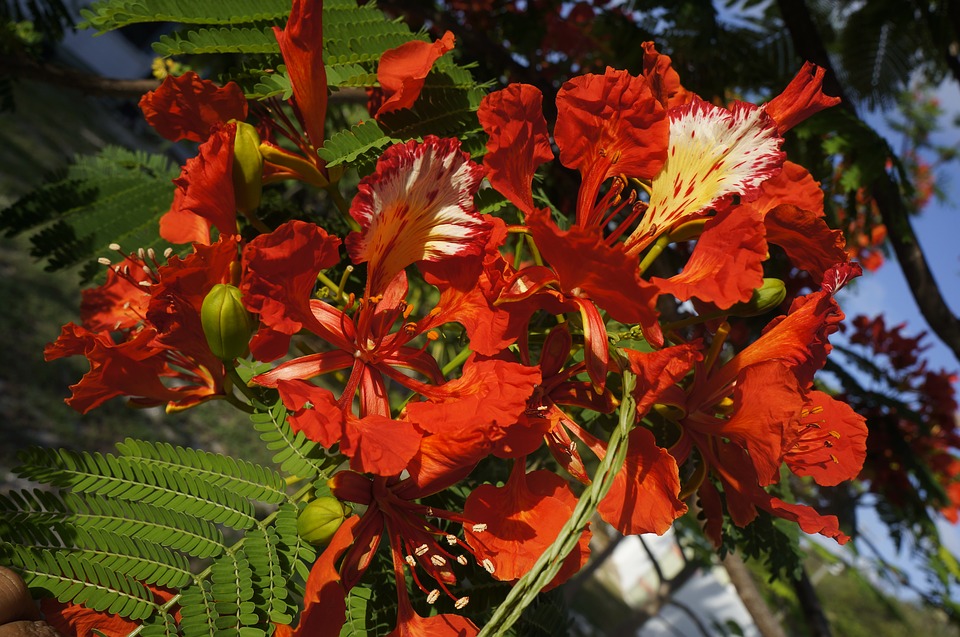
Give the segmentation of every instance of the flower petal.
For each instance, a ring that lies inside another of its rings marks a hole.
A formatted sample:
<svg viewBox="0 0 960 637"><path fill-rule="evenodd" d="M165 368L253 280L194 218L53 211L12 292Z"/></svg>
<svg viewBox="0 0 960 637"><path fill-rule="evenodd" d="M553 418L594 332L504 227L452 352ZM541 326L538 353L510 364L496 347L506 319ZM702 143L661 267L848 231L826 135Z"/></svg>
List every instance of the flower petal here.
<svg viewBox="0 0 960 637"><path fill-rule="evenodd" d="M515 83L502 90L488 94L482 100L477 114L480 122L489 137L483 163L490 184L525 213L533 212L532 179L538 166L554 157L542 108L542 93L536 87L525 84Z"/></svg>
<svg viewBox="0 0 960 637"><path fill-rule="evenodd" d="M823 94L822 85L826 70L810 62L805 62L804 66L798 72L781 94L774 98L763 106L764 110L777 122L778 133L782 134L805 119L824 109L837 104L841 101L839 97L833 97Z"/></svg>
<svg viewBox="0 0 960 637"><path fill-rule="evenodd" d="M210 243L210 227L216 227L221 234L230 236L238 233L236 219L237 211L233 179L235 124L226 124L200 145L198 155L188 160L183 167L181 175L174 182L178 188L172 207L160 220L160 235L172 243Z"/></svg>
<svg viewBox="0 0 960 637"><path fill-rule="evenodd" d="M490 226L474 209L473 199L483 175L483 169L461 151L459 140L429 136L421 143L412 141L389 148L379 159L375 173L361 180L349 212L363 229L346 236L346 247L354 263L369 262L366 297L382 293L390 281L405 267L421 260L434 262L456 257L482 254Z"/></svg>
<svg viewBox="0 0 960 637"><path fill-rule="evenodd" d="M608 67L604 75L587 74L566 82L557 95L558 115L554 133L563 165L580 171L582 180L577 206L577 225L592 226L599 224L600 217L594 210L601 183L615 175L640 178L650 178L657 174L666 159L668 133L670 126L663 108L654 96L645 79Z"/></svg>
<svg viewBox="0 0 960 637"><path fill-rule="evenodd" d="M213 127L219 124L224 124L233 119L243 122L247 115L247 103L241 88L235 82L229 82L222 87L199 77L194 71L189 71L178 77L167 75L159 88L144 95L138 103L147 121L162 137L174 142L182 140L201 142L208 138Z"/></svg>
<svg viewBox="0 0 960 637"><path fill-rule="evenodd" d="M274 32L286 66L297 107L303 117L307 135L311 144L316 148L322 147L324 140L324 128L327 105L327 84L323 54L322 0L293 0L290 16L284 28L274 27Z"/></svg>
<svg viewBox="0 0 960 637"><path fill-rule="evenodd" d="M763 277L762 263L767 257L767 247L762 220L758 213L746 205L723 211L707 221L703 232L682 272L668 279L653 277L650 281L664 293L672 294L682 301L688 300L694 296L703 301L715 304L719 309L727 309L736 303L750 301L754 289L762 285Z"/></svg>
<svg viewBox="0 0 960 637"><path fill-rule="evenodd" d="M454 34L447 30L442 38L432 43L420 41L411 41L383 53L378 66L377 77L386 99L375 114L378 119L384 113L412 107L421 91L427 77L435 62L454 47Z"/></svg>
<svg viewBox="0 0 960 637"><path fill-rule="evenodd" d="M779 173L785 156L780 150L783 139L777 133L775 122L761 109L753 105L737 102L730 111L697 99L686 105L669 111L670 127L669 151L663 168L654 179L649 207L640 223L627 240L630 253L638 253L662 233L691 218L701 216L725 197L737 195L747 202L759 196L761 183Z"/></svg>
<svg viewBox="0 0 960 637"><path fill-rule="evenodd" d="M651 533L664 534L672 525L674 520L686 512L687 506L679 500L680 482L676 460L667 450L658 446L652 433L644 427L639 427L630 432L628 451L623 468L616 474L614 482L597 509L601 517L624 535Z"/></svg>
<svg viewBox="0 0 960 637"><path fill-rule="evenodd" d="M269 234L257 236L243 250L243 266L244 276L240 286L247 309L260 315L261 331L278 333L286 337L277 340L283 347L274 347L269 351L258 351L256 339L250 346L258 360L272 360L284 354L290 338L306 324L311 326L316 320L311 309L310 301L318 272L339 262L339 238L328 235L321 227L292 219Z"/></svg>
<svg viewBox="0 0 960 637"><path fill-rule="evenodd" d="M808 395L802 418L794 422L784 446L786 452L784 460L796 475L810 476L821 486L835 486L845 481L854 479L860 472L866 456L867 427L864 417L858 414L847 404L819 391L813 391Z"/></svg>

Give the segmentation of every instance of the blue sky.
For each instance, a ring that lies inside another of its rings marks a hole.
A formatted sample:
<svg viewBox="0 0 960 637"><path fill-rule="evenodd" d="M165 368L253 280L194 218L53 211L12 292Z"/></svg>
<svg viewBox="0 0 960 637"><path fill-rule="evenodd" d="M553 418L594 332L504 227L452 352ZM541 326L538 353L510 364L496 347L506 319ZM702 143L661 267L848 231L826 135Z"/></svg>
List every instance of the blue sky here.
<svg viewBox="0 0 960 637"><path fill-rule="evenodd" d="M904 334L911 336L923 331L929 332L925 343L931 347L925 354L933 370L960 371L960 364L949 349L937 339L920 313L893 253L887 256L888 262L877 272L867 273L854 284L844 289L839 298L841 306L848 316L885 314L887 326L906 323ZM944 202L933 200L920 215L912 220L915 232L944 298L955 315L960 313L960 207L960 161L941 167L937 174L938 183L947 195ZM884 527L872 510L865 507L860 510L860 531L883 550L893 563L904 569L915 583L922 584L918 570L910 561L908 548L897 555ZM960 110L960 86L952 79L943 83L936 92L945 113L941 120L942 130L935 135L934 142L940 145L960 146L960 130L951 122ZM955 556L960 556L960 529L943 521L940 525L942 540ZM892 136L880 113L870 117L871 124L888 136L892 146L898 148L901 140Z"/></svg>

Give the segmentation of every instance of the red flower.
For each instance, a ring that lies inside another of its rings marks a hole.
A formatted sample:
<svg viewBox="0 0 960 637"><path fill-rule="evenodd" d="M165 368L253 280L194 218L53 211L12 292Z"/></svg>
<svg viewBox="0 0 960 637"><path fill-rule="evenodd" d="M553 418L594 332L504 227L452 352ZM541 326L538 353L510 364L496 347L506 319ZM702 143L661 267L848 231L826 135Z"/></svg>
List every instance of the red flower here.
<svg viewBox="0 0 960 637"><path fill-rule="evenodd" d="M244 121L247 116L247 103L242 91L236 83L229 82L221 88L209 81L202 79L193 71L189 71L178 77L168 75L157 90L146 93L141 99L139 105L148 123L162 136L171 141L189 140L200 143L209 137L213 128L233 120Z"/></svg>
<svg viewBox="0 0 960 637"><path fill-rule="evenodd" d="M133 403L144 406L167 405L168 410L188 408L223 393L224 364L210 352L200 321L200 310L204 297L215 284L231 281L230 269L236 258L236 240L224 238L211 246L196 245L196 252L184 259L174 256L165 266L159 266L151 256L128 257L126 264L112 267L113 272L102 292L87 295L88 299L118 302L128 293L134 302L112 307L101 305L86 318L90 321L83 326L66 325L57 341L47 346L44 353L47 360L73 355L85 355L92 368L72 389L73 394L66 402L83 414L116 396L130 396ZM118 317L113 325L108 324L111 317ZM116 342L110 332L117 332Z"/></svg>
<svg viewBox="0 0 960 637"><path fill-rule="evenodd" d="M657 175L667 158L667 137L670 126L663 108L654 96L645 80L608 67L604 75L587 74L566 82L557 95L558 116L554 133L563 165L580 171L582 179L577 206L577 225L591 228L600 224L604 211L595 205L601 184L609 178L618 175L645 179Z"/></svg>
<svg viewBox="0 0 960 637"><path fill-rule="evenodd" d="M797 521L805 531L821 532L842 542L846 538L839 531L835 517L822 517L803 505L789 505L767 494L762 487L779 481L779 467L785 460L790 468L827 485L854 478L864 462L866 430L863 418L825 394L810 391L814 372L823 367L830 348L828 338L843 316L832 296L850 277L860 274L856 265L840 264L825 275L822 290L796 300L789 315L771 323L761 338L718 368L708 371L699 366L687 394L664 396L664 402L679 407L682 414L677 420L684 434L671 451L683 462L695 445L703 461L723 482L726 503L734 523L742 526L753 520L758 506L776 515ZM720 515L719 498L706 481L701 488L708 519ZM719 521L708 522L708 533L719 542Z"/></svg>
<svg viewBox="0 0 960 637"><path fill-rule="evenodd" d="M420 41L411 41L383 53L378 66L377 77L386 99L374 115L379 119L382 114L398 110L412 107L419 95L429 73L435 62L454 47L454 34L448 30L440 40L431 43Z"/></svg>
<svg viewBox="0 0 960 637"><path fill-rule="evenodd" d="M443 381L440 370L435 360L421 348L407 344L436 325L434 317L429 317L419 324L405 322L409 312L405 299L407 288L405 276L401 273L383 296L359 301L359 306L352 316L322 301L316 300L308 301L312 319L303 321L303 326L333 346L333 350L298 357L254 378L256 383L273 387L281 380L308 379L342 369L351 369L351 373L340 399L340 409L347 411L358 389L360 393L361 416L374 415L389 416L390 410L383 376L416 390L424 384L408 376L404 370L414 370L435 384ZM391 331L398 320L402 323L397 331Z"/></svg>
<svg viewBox="0 0 960 637"><path fill-rule="evenodd" d="M669 110L669 144L666 163L653 180L649 206L640 223L625 242L631 254L639 253L660 235L688 220L704 216L725 198L735 195L748 202L757 197L762 183L779 172L785 157L780 150L782 139L777 132L776 124L763 110L751 104L736 102L729 111L696 98L689 104Z"/></svg>

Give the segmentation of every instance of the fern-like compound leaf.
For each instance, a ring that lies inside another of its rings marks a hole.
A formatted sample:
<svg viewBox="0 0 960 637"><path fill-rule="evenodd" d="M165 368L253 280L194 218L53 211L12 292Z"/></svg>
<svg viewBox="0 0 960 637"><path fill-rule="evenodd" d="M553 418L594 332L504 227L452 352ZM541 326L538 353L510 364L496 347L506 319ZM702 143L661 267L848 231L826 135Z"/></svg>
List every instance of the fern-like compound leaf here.
<svg viewBox="0 0 960 637"><path fill-rule="evenodd" d="M327 457L322 447L306 438L302 431L294 434L286 419L286 410L280 401L267 412L251 414L251 421L269 450L276 451L272 461L281 467L281 471L306 479L311 479L324 473L331 463L331 458Z"/></svg>
<svg viewBox="0 0 960 637"><path fill-rule="evenodd" d="M48 449L30 449L19 454L23 465L16 470L22 477L65 489L125 500L141 502L188 514L239 529L250 528L255 522L253 506L249 500L195 476L175 472L165 467L155 466L136 458Z"/></svg>
<svg viewBox="0 0 960 637"><path fill-rule="evenodd" d="M0 542L0 554L3 558L3 562L18 572L32 590L41 592L47 597L55 597L62 602L81 603L94 610L116 614L135 620L144 619L157 610L152 594L142 583L111 570L85 556L67 551L36 550Z"/></svg>
<svg viewBox="0 0 960 637"><path fill-rule="evenodd" d="M161 56L169 56L189 54L218 54L228 53L251 54L275 54L280 51L274 34L271 28L247 27L238 28L232 27L210 27L162 36L153 46L154 52Z"/></svg>
<svg viewBox="0 0 960 637"><path fill-rule="evenodd" d="M103 32L142 22L175 22L191 24L248 24L258 22L280 23L285 20L290 10L290 0L220 0L216 3L201 3L190 0L104 0L92 4L89 9L80 11L86 22L79 24L80 28L94 28Z"/></svg>
<svg viewBox="0 0 960 637"><path fill-rule="evenodd" d="M256 464L222 455L189 448L175 447L167 443L156 443L128 438L116 447L123 457L137 458L150 466L165 468L179 473L193 475L207 482L248 498L277 505L286 499L284 480L278 473Z"/></svg>
<svg viewBox="0 0 960 637"><path fill-rule="evenodd" d="M356 162L362 155L378 155L383 148L399 140L387 135L375 120L368 120L360 124L354 126L348 131L342 131L330 137L318 151L319 156L330 166Z"/></svg>
<svg viewBox="0 0 960 637"><path fill-rule="evenodd" d="M73 527L94 531L99 530L159 544L197 558L209 558L219 554L225 550L224 538L219 529L212 523L189 515L146 504L115 499L106 499L86 494L70 493L58 493L39 490L12 492L0 496L0 536L14 543L26 543L28 535L36 527L48 528L52 526Z"/></svg>
<svg viewBox="0 0 960 637"><path fill-rule="evenodd" d="M169 209L175 191L171 180L178 175L177 169L161 156L107 146L98 155L77 157L65 173L56 176L48 183L31 192L0 212L0 229L12 235L31 230L32 256L47 260L47 270L56 270L86 263L85 278L89 279L102 268L96 265L95 257L113 254L108 245L115 242L130 251L140 248L152 248L160 254L170 245L157 236L156 228L159 217Z"/></svg>
<svg viewBox="0 0 960 637"><path fill-rule="evenodd" d="M182 590L179 602L181 609L180 629L184 637L209 637L218 633L216 622L219 616L215 608L215 601L212 595L210 582L203 580Z"/></svg>

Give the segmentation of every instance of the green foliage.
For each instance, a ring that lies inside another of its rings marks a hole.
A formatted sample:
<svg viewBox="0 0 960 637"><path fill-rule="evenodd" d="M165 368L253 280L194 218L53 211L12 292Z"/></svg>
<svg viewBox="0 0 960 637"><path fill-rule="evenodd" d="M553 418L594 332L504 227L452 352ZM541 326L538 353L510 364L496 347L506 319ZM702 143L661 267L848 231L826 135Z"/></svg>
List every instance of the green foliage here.
<svg viewBox="0 0 960 637"><path fill-rule="evenodd" d="M170 208L174 190L171 181L179 172L162 156L108 146L95 156L78 156L65 174L58 175L0 212L0 229L10 236L31 230L32 256L47 260L47 270L57 270L87 262L83 277L88 280L99 270L94 258L110 253L109 245L115 242L130 249L143 248L163 252L169 245L156 235L158 218Z"/></svg>
<svg viewBox="0 0 960 637"><path fill-rule="evenodd" d="M387 136L375 120L369 120L353 127L349 130L342 131L330 137L318 151L319 156L331 166L355 162L362 158L368 163L375 161L383 148L397 140Z"/></svg>
<svg viewBox="0 0 960 637"><path fill-rule="evenodd" d="M250 637L267 634L272 622L288 624L295 619L299 584L317 553L297 536L297 496L287 496L282 476L264 467L217 454L128 438L117 446L120 455L79 453L66 450L33 449L22 452L16 474L62 491L25 490L0 497L0 562L21 573L36 596L48 596L144 622L143 635L242 635ZM178 591L174 599L182 611L179 625L166 606L159 606L147 586L160 586ZM220 525L246 531L232 547L226 546ZM253 501L280 507L259 520ZM300 460L318 474L323 465Z"/></svg>
<svg viewBox="0 0 960 637"><path fill-rule="evenodd" d="M799 546L799 538L800 532L797 526L760 510L756 519L744 528L740 528L725 519L723 531L724 542L720 549L721 558L729 551L739 550L745 558L762 560L772 579L782 578L791 579L798 579L801 573L803 554Z"/></svg>
<svg viewBox="0 0 960 637"><path fill-rule="evenodd" d="M268 449L276 451L272 461L280 467L282 471L305 480L310 480L324 473L325 469L330 466L333 458L328 457L322 447L306 438L303 432L294 433L286 419L286 408L279 402L266 412L252 414L251 419L256 430Z"/></svg>
<svg viewBox="0 0 960 637"><path fill-rule="evenodd" d="M107 0L94 3L87 9L80 11L85 21L77 26L81 28L93 28L103 32L134 24L148 22L177 22L191 24L247 24L255 22L275 22L284 20L290 9L290 0L221 0L215 3L202 3L189 0Z"/></svg>
<svg viewBox="0 0 960 637"><path fill-rule="evenodd" d="M164 443L156 443L127 439L122 443L118 443L117 448L123 456L139 459L149 466L166 468L202 478L212 484L247 498L278 505L286 499L284 482L279 474L263 467L245 461L193 449L187 449Z"/></svg>

